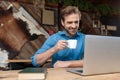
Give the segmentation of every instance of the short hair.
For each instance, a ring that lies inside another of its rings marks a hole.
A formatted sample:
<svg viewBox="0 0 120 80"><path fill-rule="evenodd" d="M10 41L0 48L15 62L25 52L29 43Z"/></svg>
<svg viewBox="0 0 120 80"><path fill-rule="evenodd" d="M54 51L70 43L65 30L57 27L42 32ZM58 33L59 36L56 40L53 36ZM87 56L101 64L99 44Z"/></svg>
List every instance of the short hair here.
<svg viewBox="0 0 120 80"><path fill-rule="evenodd" d="M79 14L79 17L81 17L81 13L78 8L79 7L73 6L68 6L62 10L61 13L61 20L63 20L64 22L65 18L64 20L65 16L75 13L75 14Z"/></svg>

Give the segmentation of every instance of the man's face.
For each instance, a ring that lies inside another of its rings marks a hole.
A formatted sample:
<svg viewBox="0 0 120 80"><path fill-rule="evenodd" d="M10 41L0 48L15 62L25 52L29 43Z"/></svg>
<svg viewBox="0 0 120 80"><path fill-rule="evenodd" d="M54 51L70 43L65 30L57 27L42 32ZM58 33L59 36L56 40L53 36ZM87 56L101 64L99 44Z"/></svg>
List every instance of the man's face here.
<svg viewBox="0 0 120 80"><path fill-rule="evenodd" d="M79 19L79 14L73 14L75 13L71 14L67 16L65 16L65 20L60 22L62 22L62 24L67 32L69 36L74 36L78 30L79 26L79 22L80 18Z"/></svg>

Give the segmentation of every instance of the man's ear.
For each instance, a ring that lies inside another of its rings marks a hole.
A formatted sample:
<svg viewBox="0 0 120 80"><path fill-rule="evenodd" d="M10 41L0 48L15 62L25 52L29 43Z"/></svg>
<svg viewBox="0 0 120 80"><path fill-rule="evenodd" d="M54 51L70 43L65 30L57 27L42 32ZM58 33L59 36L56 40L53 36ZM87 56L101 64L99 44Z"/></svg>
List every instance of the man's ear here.
<svg viewBox="0 0 120 80"><path fill-rule="evenodd" d="M65 21L61 20L61 25L64 26L64 22Z"/></svg>

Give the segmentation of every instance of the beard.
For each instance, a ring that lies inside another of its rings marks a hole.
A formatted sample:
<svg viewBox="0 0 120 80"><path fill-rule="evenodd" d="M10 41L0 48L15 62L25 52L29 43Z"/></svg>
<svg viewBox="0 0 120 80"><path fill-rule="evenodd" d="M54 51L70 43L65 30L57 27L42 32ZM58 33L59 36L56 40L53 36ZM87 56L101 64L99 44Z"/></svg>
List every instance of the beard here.
<svg viewBox="0 0 120 80"><path fill-rule="evenodd" d="M66 29L65 29L67 33L67 35L71 37L75 35L77 33L78 29L76 28L68 28Z"/></svg>

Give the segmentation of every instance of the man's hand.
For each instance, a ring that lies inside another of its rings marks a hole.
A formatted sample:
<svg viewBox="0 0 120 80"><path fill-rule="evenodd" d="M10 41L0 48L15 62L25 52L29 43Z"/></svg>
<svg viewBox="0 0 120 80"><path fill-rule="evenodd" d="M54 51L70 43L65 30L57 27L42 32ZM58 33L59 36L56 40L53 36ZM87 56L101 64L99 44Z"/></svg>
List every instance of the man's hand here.
<svg viewBox="0 0 120 80"><path fill-rule="evenodd" d="M61 50L65 49L66 47L66 40L59 40L55 46L54 45L54 49L58 51Z"/></svg>
<svg viewBox="0 0 120 80"><path fill-rule="evenodd" d="M58 61L54 64L54 68L65 68L69 67L69 62L65 61Z"/></svg>
<svg viewBox="0 0 120 80"><path fill-rule="evenodd" d="M54 68L71 68L69 67L73 68L78 67L83 67L83 60L75 60L71 61L58 61L54 64Z"/></svg>

